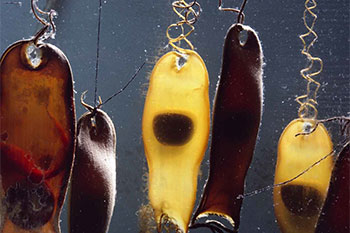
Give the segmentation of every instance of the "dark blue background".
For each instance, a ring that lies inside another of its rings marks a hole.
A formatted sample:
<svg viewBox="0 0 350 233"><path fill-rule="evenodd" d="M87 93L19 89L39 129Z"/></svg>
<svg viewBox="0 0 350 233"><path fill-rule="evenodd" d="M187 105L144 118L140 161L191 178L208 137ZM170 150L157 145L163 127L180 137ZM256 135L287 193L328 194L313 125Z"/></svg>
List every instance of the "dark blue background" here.
<svg viewBox="0 0 350 233"><path fill-rule="evenodd" d="M165 33L168 24L178 21L171 9L169 0L108 0L103 2L101 29L100 54L100 65L98 85L98 94L105 99L124 85L146 58L147 65L127 90L102 108L111 116L117 131L117 200L110 230L117 233L138 232L138 226L136 213L141 203L146 203L147 195L144 191L146 184L142 177L147 170L141 135L141 121L149 74L157 58L165 53L163 49L168 43ZM278 139L283 129L292 119L296 118L298 105L294 100L297 95L305 94L306 82L300 77L299 72L307 63L305 57L301 55L302 44L297 35L306 32L302 20L304 0L249 0L246 7L246 24L254 28L259 34L264 52L266 65L264 69L264 112L254 159L248 172L246 191L250 191L273 184L274 171ZM324 71L316 78L322 85L319 92L319 119L339 115L349 115L350 109L349 52L349 1L345 0L319 1L316 11L318 16L315 29L320 37L311 51L313 55L321 57L324 62ZM87 102L92 104L94 87L98 7L98 0L55 0L53 7L58 11L56 39L49 41L61 49L67 56L71 64L75 81L76 99L79 99L82 92L88 89ZM210 79L210 98L212 102L221 65L222 47L227 29L236 21L236 16L231 13L217 11L217 1L199 0L203 10L194 32L189 38L206 63ZM30 0L22 0L22 6L5 3L11 0L1 0L0 48L2 52L15 41L32 36L40 27L30 12ZM279 232L273 211L272 190L245 199L242 210L240 232L246 233L261 232ZM208 153L202 163L203 176L199 180L199 194L207 177ZM224 5L230 7L240 6L240 1L225 0ZM76 101L77 118L86 110ZM66 213L62 213L62 231L66 233ZM338 134L338 128L334 127L332 131L334 136ZM208 232L203 229L192 232ZM45 7L45 1L41 1L40 5Z"/></svg>

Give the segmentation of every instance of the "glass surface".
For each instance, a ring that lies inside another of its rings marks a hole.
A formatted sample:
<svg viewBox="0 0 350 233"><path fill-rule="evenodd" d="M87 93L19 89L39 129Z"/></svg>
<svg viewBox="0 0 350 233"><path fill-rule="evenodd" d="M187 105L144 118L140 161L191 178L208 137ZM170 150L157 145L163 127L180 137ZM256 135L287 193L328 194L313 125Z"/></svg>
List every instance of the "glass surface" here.
<svg viewBox="0 0 350 233"><path fill-rule="evenodd" d="M109 232L139 232L136 213L142 203L147 203L146 183L144 177L147 170L141 133L141 123L143 108L149 75L157 58L170 49L164 49L168 42L165 32L168 25L179 20L170 7L171 1L139 0L110 0L102 2L102 15L100 41L100 54L98 84L98 94L104 100L125 85L137 68L147 59L147 64L138 75L135 81L121 94L103 107L115 124L117 136L117 200ZM248 1L245 11L245 23L256 30L262 42L265 63L263 79L264 83L264 103L263 116L254 157L246 179L246 193L273 184L278 140L284 127L297 116L298 105L294 100L296 96L304 94L306 90L306 83L298 72L307 65L305 57L301 54L302 44L297 35L307 32L302 21L305 1L275 0ZM332 1L319 1L315 11L318 16L315 28L319 38L310 53L324 60L324 71L316 78L322 85L318 93L318 103L319 119L342 115L349 115L350 109L349 44L349 0L336 0ZM67 0L48 0L49 4L59 13L55 21L57 29L56 39L48 41L61 49L69 59L72 69L75 82L76 114L78 119L85 111L78 101L83 91L88 90L86 103L93 104L94 93L98 8L98 0L71 1ZM224 37L229 27L236 22L237 15L217 10L218 1L208 0L199 0L203 11L197 23L195 31L189 38L206 64L209 73L211 110L221 64ZM2 53L12 43L23 38L29 38L41 28L30 12L30 0L23 1L19 4L4 0L0 2L1 16L0 35L0 49ZM274 217L272 189L244 199L241 215L240 232L280 232ZM197 203L207 176L209 164L207 152L201 166L202 174L198 182ZM67 232L67 217L65 211L61 217L62 232ZM234 7L241 5L240 1L226 1L223 6ZM333 127L331 133L334 137L339 134L339 127ZM191 232L211 232L200 228ZM39 5L44 8L46 1L41 1Z"/></svg>

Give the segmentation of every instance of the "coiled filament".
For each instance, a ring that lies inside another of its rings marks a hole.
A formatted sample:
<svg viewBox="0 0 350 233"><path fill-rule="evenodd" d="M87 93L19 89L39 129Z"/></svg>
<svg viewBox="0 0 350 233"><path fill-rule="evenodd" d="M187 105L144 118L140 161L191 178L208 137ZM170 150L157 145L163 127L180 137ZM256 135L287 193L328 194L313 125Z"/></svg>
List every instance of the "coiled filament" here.
<svg viewBox="0 0 350 233"><path fill-rule="evenodd" d="M323 62L321 58L312 56L309 51L316 41L318 37L317 33L314 30L315 23L318 16L312 11L318 6L315 0L305 0L305 8L304 12L303 17L304 24L308 32L303 34L299 36L303 44L302 54L305 55L310 62L308 66L300 71L301 76L307 81L307 93L303 95L297 97L296 100L300 105L298 112L299 118L309 118L316 119L318 112L316 107L317 103L316 99L317 97L317 93L320 87L320 83L313 79L313 77L321 73L323 68ZM313 40L307 45L305 38L311 35L314 36ZM307 19L307 14L310 14L313 18L311 25L308 24ZM317 71L311 71L314 67L314 63L318 63L320 67ZM312 92L311 87L312 83L316 85L315 89Z"/></svg>
<svg viewBox="0 0 350 233"><path fill-rule="evenodd" d="M175 49L181 53L184 53L184 48L179 47L182 40L186 42L192 51L194 48L192 44L187 37L195 30L193 25L197 20L200 14L201 10L199 3L196 0L190 3L187 3L183 0L175 0L172 4L173 11L179 16L180 20L176 23L169 25L166 31L166 35L169 40L169 44ZM173 37L170 35L170 31L172 28L176 29L181 28L181 33L177 37ZM189 27L188 31L185 30L185 26ZM195 8L199 8L196 12Z"/></svg>

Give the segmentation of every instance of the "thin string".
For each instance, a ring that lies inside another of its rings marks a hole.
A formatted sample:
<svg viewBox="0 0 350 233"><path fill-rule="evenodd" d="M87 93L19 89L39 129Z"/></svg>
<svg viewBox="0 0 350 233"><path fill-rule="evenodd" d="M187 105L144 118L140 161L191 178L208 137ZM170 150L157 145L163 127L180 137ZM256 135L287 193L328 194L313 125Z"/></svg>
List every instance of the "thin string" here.
<svg viewBox="0 0 350 233"><path fill-rule="evenodd" d="M136 71L132 77L126 84L125 86L111 96L105 101L104 100L103 104L101 100L100 103L97 107L98 108L105 104L125 90L131 82L135 79L137 75L143 67L144 66L146 62L143 62L143 63Z"/></svg>
<svg viewBox="0 0 350 233"><path fill-rule="evenodd" d="M85 91L82 93L80 101L83 106L91 112L94 112L112 99L124 91L129 85L136 77L137 75L146 63L147 62L143 62L143 64L138 68L134 74L124 86L118 91L111 96L105 101L103 102L100 96L99 97L99 102L97 106L93 107L86 103L84 101L87 91Z"/></svg>
<svg viewBox="0 0 350 233"><path fill-rule="evenodd" d="M103 102L100 96L98 98L97 95L98 78L99 62L100 42L101 21L102 1L103 0L99 0L99 5L98 12L99 10L98 17L98 30L97 34L96 51L96 56L95 75L95 79L94 100L94 107L91 106L85 103L84 100L87 91L83 92L81 96L81 103L85 108L94 113L98 109L103 105L105 104L125 90L129 85L136 77L139 72L145 64L145 62L139 67L135 73L131 78L126 84L125 86L111 96L105 101ZM98 104L97 101L97 97L98 99Z"/></svg>
<svg viewBox="0 0 350 233"><path fill-rule="evenodd" d="M245 16L243 13L244 8L247 2L247 0L244 0L241 6L237 19L237 23L239 23L243 24Z"/></svg>
<svg viewBox="0 0 350 233"><path fill-rule="evenodd" d="M267 186L256 190L251 192L246 193L242 195L239 195L235 198L238 199L242 199L248 197L254 196L262 192L268 191L276 187L284 185L289 183L295 180L306 173L311 169L317 165L330 156L334 155L335 154L335 150L332 150L331 152L315 162L303 171L297 175L292 178L280 183L272 185Z"/></svg>
<svg viewBox="0 0 350 233"><path fill-rule="evenodd" d="M318 75L322 72L323 68L323 62L321 58L317 57L313 57L310 53L310 49L314 44L318 38L317 33L313 30L316 22L317 16L313 11L317 6L316 0L305 0L305 9L303 15L303 19L304 25L308 31L300 36L299 37L302 42L303 46L301 53L306 56L310 63L308 66L300 71L301 76L307 81L307 93L303 95L297 97L296 100L300 105L298 112L298 116L301 118L307 118L316 119L318 112L316 107L317 103L316 99L317 97L317 93L320 87L320 83L313 79L314 76ZM307 37L311 35L315 36L308 46L304 40ZM313 18L311 25L308 24L306 18L308 12ZM311 72L316 62L321 66L317 71ZM312 94L311 87L311 83L317 86ZM312 5L308 6L310 2Z"/></svg>
<svg viewBox="0 0 350 233"><path fill-rule="evenodd" d="M99 0L99 10L98 27L97 39L96 52L96 57L95 74L95 82L94 99L94 105L97 106L97 92L98 78L99 60L99 52L100 36L101 18L102 0Z"/></svg>

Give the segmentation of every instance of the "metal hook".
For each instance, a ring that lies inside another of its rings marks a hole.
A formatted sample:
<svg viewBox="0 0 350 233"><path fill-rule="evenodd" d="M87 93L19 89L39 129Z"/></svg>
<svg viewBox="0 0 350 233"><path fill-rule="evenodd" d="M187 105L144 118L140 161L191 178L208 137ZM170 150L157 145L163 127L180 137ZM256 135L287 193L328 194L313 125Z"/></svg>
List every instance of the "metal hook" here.
<svg viewBox="0 0 350 233"><path fill-rule="evenodd" d="M93 112L95 108L88 104L84 102L85 96L87 92L88 91L84 91L81 96L80 101L83 106L88 110L91 112Z"/></svg>
<svg viewBox="0 0 350 233"><path fill-rule="evenodd" d="M45 26L47 25L46 20L42 18L38 15L36 11L40 12L38 13L44 12L40 10L36 4L36 2L39 0L31 0L31 8L33 13L35 17L39 22Z"/></svg>
<svg viewBox="0 0 350 233"><path fill-rule="evenodd" d="M239 23L243 24L245 16L245 14L243 12L245 6L247 2L247 0L243 0L242 4L240 8L241 9L231 8L223 8L222 5L222 0L219 0L219 10L224 11L229 11L233 12L238 13L237 22L238 23Z"/></svg>
<svg viewBox="0 0 350 233"><path fill-rule="evenodd" d="M52 29L51 33L50 31L50 36L56 33L56 27L54 23L53 18L57 15L56 11L52 9L48 12L46 12L40 9L36 4L38 0L31 0L31 8L33 13L35 17L40 23L44 25L44 27L35 35L34 42L36 46L40 37L42 37L48 28L51 27ZM49 22L48 22L43 18L38 15L38 13L39 13L43 15L47 15L48 17Z"/></svg>

